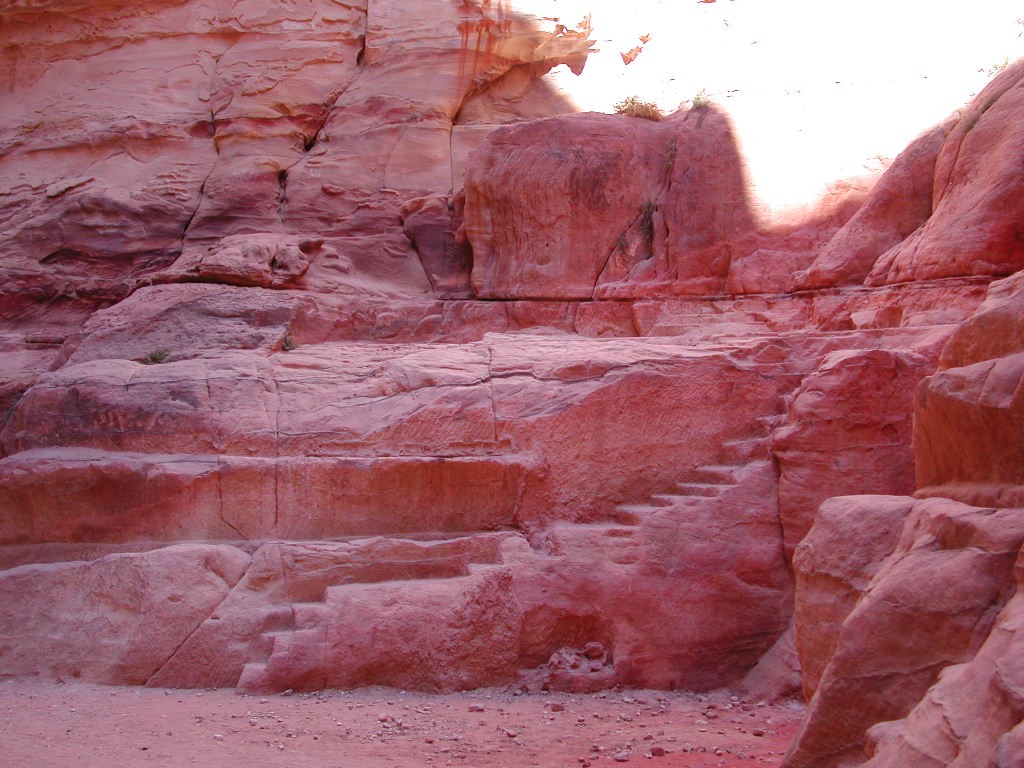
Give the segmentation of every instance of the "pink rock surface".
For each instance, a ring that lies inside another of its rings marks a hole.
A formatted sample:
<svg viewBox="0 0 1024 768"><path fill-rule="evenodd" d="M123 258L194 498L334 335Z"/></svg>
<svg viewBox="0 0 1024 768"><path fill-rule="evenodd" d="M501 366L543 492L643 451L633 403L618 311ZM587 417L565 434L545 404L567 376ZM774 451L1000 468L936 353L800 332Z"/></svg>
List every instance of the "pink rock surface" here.
<svg viewBox="0 0 1024 768"><path fill-rule="evenodd" d="M402 498L450 524L476 506L483 527L515 521L525 527L611 514L615 506L672 488L688 467L742 460L765 446L766 429L760 418L791 380L787 366L775 360L758 361L759 343L720 352L696 351L669 341L573 340L506 337L475 344L387 346L363 343L311 346L272 355L238 352L151 365L116 359L72 363L41 378L19 401L2 434L11 537L17 541L38 525L37 541L54 534L66 541L89 518L99 539L132 535L161 538L176 530L223 531L225 513L238 526L229 487L246 494L246 535L271 535L266 520L276 520L277 535L340 535L401 530L402 506L388 514L391 492L372 502L373 489L395 488ZM150 493L116 509L104 506L143 477L154 478ZM730 420L706 419L697 431L691 422L694 412L722 413L726 400L735 401ZM646 473L605 472L604 466L626 466L644 461ZM373 509L384 515L376 532L360 521ZM334 492L328 477L339 471L349 480ZM151 515L161 504L177 511L162 518ZM684 428L695 438L683 444L672 440ZM652 415L639 420L634 413L641 402ZM332 523L324 516L330 508L345 512ZM78 512L68 518L61 515L69 502ZM136 523L117 523L117 509ZM40 485L34 471L50 478ZM463 500L450 484L463 486Z"/></svg>
<svg viewBox="0 0 1024 768"><path fill-rule="evenodd" d="M901 153L874 186L863 206L825 246L808 269L796 278L796 286L803 289L827 287L848 283L862 283L880 257L890 249L899 245L927 221L933 210L933 188L936 159L951 130L950 123L928 130Z"/></svg>
<svg viewBox="0 0 1024 768"><path fill-rule="evenodd" d="M1020 223L1024 202L1024 173L1021 161L1024 130L1020 116L1024 106L1024 62L1017 62L1004 70L966 107L952 128L936 159L931 216L922 226L903 242L881 256L871 271L868 282L876 284L977 274L1006 276L1024 267L1024 259Z"/></svg>
<svg viewBox="0 0 1024 768"><path fill-rule="evenodd" d="M519 511L516 505L531 467L523 457L284 457L280 458L185 454L124 453L71 448L22 452L0 462L6 491L0 503L5 518L0 533L5 544L88 541L105 542L208 540L318 539L342 536L485 530L512 526Z"/></svg>
<svg viewBox="0 0 1024 768"><path fill-rule="evenodd" d="M795 618L795 643L799 655L804 697L809 701L816 691L823 672L836 651L842 625L869 587L874 576L896 548L903 525L914 504L911 497L867 496L832 497L821 505L809 534L799 544L793 562L796 585Z"/></svg>
<svg viewBox="0 0 1024 768"><path fill-rule="evenodd" d="M961 116L922 135L876 184L843 181L808 209L767 221L755 204L726 113L707 105L654 122L613 115L577 115L544 75L562 63L578 73L592 48L589 20L531 16L508 2L163 1L142 6L109 2L15 2L4 5L5 108L0 117L0 383L0 672L170 686L237 686L245 692L379 684L444 691L504 683L577 692L622 685L704 689L737 684L766 697L794 690L799 654L812 712L789 759L794 766L860 759L864 743L892 764L949 702L964 766L1013 755L1013 688L1016 610L1009 571L1021 528L1014 510L976 510L947 501L863 496L820 502L839 493L913 493L910 424L912 390L941 363L916 397L918 495L1020 500L1021 278L987 284L1020 268L1020 64L1009 67ZM989 700L959 692L989 682L1000 692ZM796 614L789 556L810 529L798 551Z"/></svg>
<svg viewBox="0 0 1024 768"><path fill-rule="evenodd" d="M939 679L944 668L973 659L992 632L998 616L1015 590L1014 565L1024 538L1024 518L1021 509L977 509L950 500L934 499L917 502L908 516L893 553L876 572L868 588L844 621L810 704L807 717L786 757L785 766L829 766L853 763L862 758L869 728L877 723L904 718ZM864 565L880 553L865 551Z"/></svg>
<svg viewBox="0 0 1024 768"><path fill-rule="evenodd" d="M4 675L36 675L69 680L74 678L110 684L139 684L145 682L189 635L216 609L247 568L250 556L235 547L202 544L183 544L140 554L115 554L93 561L19 566L0 573L0 613L3 617L0 644L0 669Z"/></svg>
<svg viewBox="0 0 1024 768"><path fill-rule="evenodd" d="M216 616L207 618L186 641L179 646L147 683L154 686L235 687L247 663L265 661L272 651L275 633L288 633L295 628L296 611L302 606L321 605L328 587L343 585L374 585L387 582L403 585L412 599L419 586L433 581L467 576L469 563L496 563L509 533L479 533L462 537L454 535L439 540L373 537L344 542L271 542L258 547L253 554L251 566L219 607Z"/></svg>
<svg viewBox="0 0 1024 768"><path fill-rule="evenodd" d="M863 765L873 768L933 766L937 763L962 768L969 766L991 766L1009 768L1019 762L1024 749L1021 724L1024 710L1021 705L1024 683L1021 612L1024 607L1024 595L1020 591L1020 561L1015 570L1017 590L999 613L989 637L970 661L948 667L906 718L877 725L868 732L867 760Z"/></svg>
<svg viewBox="0 0 1024 768"><path fill-rule="evenodd" d="M762 232L751 209L743 166L727 116L711 106L652 121L627 116L577 115L505 128L490 135L473 156L466 181L465 237L473 247L473 287L479 296L489 298L615 298L678 294L719 295L727 289L736 293L788 289L795 262L804 261L821 236L810 233L817 228L832 231L855 211L841 208L823 217L831 223L800 222L785 233Z"/></svg>
<svg viewBox="0 0 1024 768"><path fill-rule="evenodd" d="M402 576L401 563L395 563L396 578L435 576L433 580L371 583L367 579L339 580L336 574L317 602L295 603L280 630L264 634L263 656L250 658L237 682L242 690L254 691L358 685L382 679L395 686L447 690L477 685L487 679L575 691L589 691L619 684L700 689L735 679L779 633L789 595L789 580L778 543L763 533L773 522L773 510L756 487L745 487L744 506L724 497L704 514L706 524L721 529L717 561L708 560L705 542L682 534L672 546L672 562L666 559L665 544L654 534L670 514L684 513L685 499L680 495L677 508L651 505L648 515L662 518L654 525L583 523L554 525L539 552L516 534L487 534L501 549L466 551L478 563L461 572L467 562L418 559L424 569ZM208 628L241 639L258 613L249 602L245 611ZM182 650L182 661L163 669L159 681L168 684L190 668L191 647ZM377 569L383 573L389 553L383 542L374 554ZM677 594L675 586L683 572L691 574L687 594ZM419 545L424 550L455 546L453 541ZM438 620L415 619L426 607ZM696 562L706 563L699 579L692 574ZM491 635L476 635L491 624L496 627ZM379 639L395 633L396 641L382 644ZM480 533L463 541L480 540ZM643 515L635 506L629 514Z"/></svg>
<svg viewBox="0 0 1024 768"><path fill-rule="evenodd" d="M473 249L473 286L478 295L489 298L592 298L607 266L628 258L626 268L653 255L655 226L656 190L667 182L674 160L667 151L671 132L661 123L622 116L584 115L509 127L491 134L473 157L466 183L465 234ZM671 122L682 131L683 120Z"/></svg>
<svg viewBox="0 0 1024 768"><path fill-rule="evenodd" d="M402 582L365 585L358 589L336 587L329 590L323 609L316 605L301 614L296 610L296 630L275 639L274 650L265 668L251 665L238 683L242 691L279 690L282 684L301 689L349 688L375 684L434 691L460 690L513 681L519 632L522 625L519 605L508 597L512 576L509 571L498 569L462 577L424 581L412 591ZM335 620L316 625L319 612L335 613Z"/></svg>
<svg viewBox="0 0 1024 768"><path fill-rule="evenodd" d="M985 299L975 312L963 321L943 348L940 363L942 368L956 368L1024 351L1024 272L1019 272L1012 276L990 284Z"/></svg>
<svg viewBox="0 0 1024 768"><path fill-rule="evenodd" d="M787 553L789 557L815 521L821 503L831 497L852 493L911 494L914 490L914 456L911 447L913 393L919 382L934 365L934 349L921 352L908 350L847 350L828 354L817 369L798 387L782 424L772 432L771 446L780 466L779 503Z"/></svg>
<svg viewBox="0 0 1024 768"><path fill-rule="evenodd" d="M993 283L986 300L977 311L956 330L943 350L940 370L925 380L915 399L915 433L917 480L921 495L943 495L970 503L1020 506L1024 501L1024 470L1019 459L1024 449L1024 397L1021 382L1024 375L1024 344L1022 338L1021 304L1024 299L1024 286L1019 275Z"/></svg>
<svg viewBox="0 0 1024 768"><path fill-rule="evenodd" d="M802 674L800 660L795 643L795 627L792 623L770 649L761 656L757 663L743 679L738 688L745 697L762 702L773 702L790 701L798 697L801 690Z"/></svg>
<svg viewBox="0 0 1024 768"><path fill-rule="evenodd" d="M568 110L540 78L563 61L580 70L590 49L589 28L571 29L511 9L507 4L362 2L344 5L318 0L305 0L288 8L226 1L203 5L171 1L137 10L120 3L76 5L55 22L47 7L5 8L6 58L16 73L0 130L6 177L16 181L0 215L5 232L3 294L23 302L70 294L102 302L124 298L138 280L148 280L190 248L209 248L226 236L259 233L326 239L336 258L320 257L306 278L311 285L386 283L399 292L426 293L432 287L399 222L402 204L425 195L450 195L459 184L452 174L453 126L464 106L477 122L494 123ZM248 285L254 276L210 261L205 275ZM460 136L459 153L483 137L469 130ZM196 269L195 258L186 255L182 268Z"/></svg>

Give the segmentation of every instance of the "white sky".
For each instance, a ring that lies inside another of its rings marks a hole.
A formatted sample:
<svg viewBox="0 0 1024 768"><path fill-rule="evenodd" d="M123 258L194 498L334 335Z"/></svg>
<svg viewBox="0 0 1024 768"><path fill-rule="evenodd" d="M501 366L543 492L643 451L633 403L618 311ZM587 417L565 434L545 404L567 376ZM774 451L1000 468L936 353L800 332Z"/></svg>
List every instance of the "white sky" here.
<svg viewBox="0 0 1024 768"><path fill-rule="evenodd" d="M988 69L1024 55L1024 3L1020 0L978 0L953 4L928 0L717 0L708 4L691 0L519 0L514 4L539 16L557 16L568 26L574 26L589 10L599 53L590 57L582 77L576 78L563 67L556 71L557 82L583 110L610 111L614 102L635 94L670 111L702 90L732 115L756 193L769 210L779 210L813 202L832 182L879 170L879 157L890 160L918 134L945 118L967 101L991 78ZM644 33L652 36L637 59L626 67L619 54L635 46Z"/></svg>

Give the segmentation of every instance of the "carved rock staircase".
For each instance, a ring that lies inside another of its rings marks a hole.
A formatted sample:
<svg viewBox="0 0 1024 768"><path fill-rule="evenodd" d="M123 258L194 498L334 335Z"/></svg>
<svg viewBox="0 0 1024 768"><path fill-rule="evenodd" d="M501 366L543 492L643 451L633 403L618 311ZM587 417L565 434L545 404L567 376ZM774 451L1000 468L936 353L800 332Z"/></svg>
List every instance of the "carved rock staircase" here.
<svg viewBox="0 0 1024 768"><path fill-rule="evenodd" d="M261 633L249 647L249 657L237 682L237 691L247 693L268 693L287 688L302 690L319 690L329 685L321 664L304 664L302 658L309 648L321 643L325 633L339 619L335 604L343 595L361 592L373 599L372 593L385 584L399 588L439 581L466 585L455 591L466 591L481 572L501 565L505 549L523 541L513 533L479 532L428 542L411 542L422 546L422 556L415 559L380 563L379 568L350 575L342 582L323 587L320 599L288 602L275 608L272 621L273 627Z"/></svg>
<svg viewBox="0 0 1024 768"><path fill-rule="evenodd" d="M620 504L603 520L587 522L558 522L547 531L544 542L551 554L579 561L608 561L621 564L638 563L644 556L648 541L643 524L668 508L698 514L719 510L735 498L745 477L753 473L762 475L772 470L768 446L768 434L780 417L772 415L758 418L760 436L724 442L722 463L691 467L683 470L681 478L671 490L652 495L646 503Z"/></svg>

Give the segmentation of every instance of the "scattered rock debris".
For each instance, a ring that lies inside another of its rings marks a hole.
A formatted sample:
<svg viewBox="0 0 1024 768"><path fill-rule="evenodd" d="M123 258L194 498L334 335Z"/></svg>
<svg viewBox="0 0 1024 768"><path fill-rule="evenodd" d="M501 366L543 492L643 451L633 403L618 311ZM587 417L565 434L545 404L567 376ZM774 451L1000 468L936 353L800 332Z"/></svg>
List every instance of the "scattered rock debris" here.
<svg viewBox="0 0 1024 768"><path fill-rule="evenodd" d="M0 716L7 725L5 752L12 765L55 768L73 764L82 768L189 765L192 757L214 750L219 764L298 768L350 765L378 768L487 765L491 768L594 768L649 760L665 768L727 768L779 765L805 711L799 703L772 705L730 698L730 692L694 693L610 690L592 694L528 693L508 687L437 696L378 688L251 697L224 690L193 691L9 681L0 683ZM748 728L698 726L707 712L719 712L719 723L740 715Z"/></svg>

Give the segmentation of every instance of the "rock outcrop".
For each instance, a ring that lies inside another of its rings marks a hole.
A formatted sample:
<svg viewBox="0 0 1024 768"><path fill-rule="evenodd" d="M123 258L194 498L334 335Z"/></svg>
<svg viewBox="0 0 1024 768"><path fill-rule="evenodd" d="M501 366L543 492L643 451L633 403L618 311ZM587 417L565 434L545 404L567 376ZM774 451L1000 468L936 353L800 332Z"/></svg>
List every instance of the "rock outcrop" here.
<svg viewBox="0 0 1024 768"><path fill-rule="evenodd" d="M921 135L875 184L842 184L810 214L772 221L754 201L727 112L709 103L652 121L624 115L577 114L545 76L556 65L580 71L593 45L587 21L532 16L503 1L299 3L169 0L141 7L110 3L8 2L0 10L6 41L0 168L9 182L0 201L0 675L261 691L383 685L439 691L503 684L584 692L619 684L704 690L734 684L768 698L794 690L798 656L810 714L787 760L790 766L1009 765L1020 755L1019 564L1024 455L1021 64L1011 65L960 114Z"/></svg>
<svg viewBox="0 0 1024 768"><path fill-rule="evenodd" d="M892 284L969 275L1008 276L1024 267L1020 219L1024 207L1022 170L1020 166L1021 118L1024 102L1024 62L1018 62L1002 71L953 121L924 133L893 163L856 216L823 249L797 283L800 288L816 288L845 283Z"/></svg>
<svg viewBox="0 0 1024 768"><path fill-rule="evenodd" d="M0 575L0 613L3 617L0 642L3 651L5 670L66 680L79 679L116 685L145 683L209 616L215 612L249 567L249 555L233 546L208 544L182 544L146 552L112 554L87 562L39 563L6 569Z"/></svg>
<svg viewBox="0 0 1024 768"><path fill-rule="evenodd" d="M1021 550L1024 543L1024 510L1020 505L1020 322L1020 275L992 283L987 300L951 336L941 353L938 371L919 384L914 410L914 443L919 497L853 497L832 499L823 504L795 558L797 644L811 710L787 757L787 766L1008 766L1020 761L1020 653L1017 639Z"/></svg>
<svg viewBox="0 0 1024 768"><path fill-rule="evenodd" d="M993 283L981 308L958 328L943 350L939 371L927 379L919 391L915 406L915 443L917 447L917 480L923 494L946 496L981 505L1024 506L1024 471L1020 459L1024 452L1024 298L1024 280L1021 274Z"/></svg>
<svg viewBox="0 0 1024 768"><path fill-rule="evenodd" d="M799 610L807 612L807 621L796 620L811 635L819 621L827 626L842 622L837 635L826 634L807 657L825 665L810 701L808 716L787 756L786 766L834 766L848 764L863 752L870 726L906 717L927 692L930 699L942 689L937 683L944 668L972 661L994 629L998 617L1015 590L1014 565L1024 539L1024 512L1020 509L978 509L948 500L930 499L911 505L883 499L874 529L886 534L866 547L831 555L821 547L833 533L812 534L802 545L797 558L798 580L807 594ZM877 563L901 507L907 514L894 549L881 565ZM838 604L829 602L816 583L833 592L848 579L852 582ZM870 577L870 585L855 602L856 581ZM825 605L828 618L819 618L815 605ZM843 574L839 579L822 578L831 570ZM874 732L893 734L892 726ZM852 604L848 614L842 617L843 607ZM868 504L854 496L853 503Z"/></svg>

